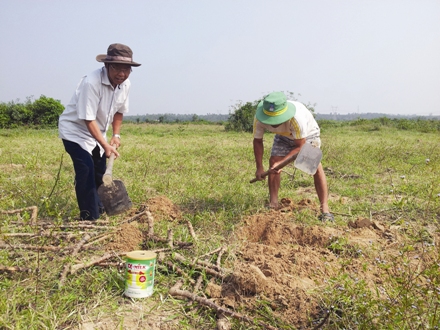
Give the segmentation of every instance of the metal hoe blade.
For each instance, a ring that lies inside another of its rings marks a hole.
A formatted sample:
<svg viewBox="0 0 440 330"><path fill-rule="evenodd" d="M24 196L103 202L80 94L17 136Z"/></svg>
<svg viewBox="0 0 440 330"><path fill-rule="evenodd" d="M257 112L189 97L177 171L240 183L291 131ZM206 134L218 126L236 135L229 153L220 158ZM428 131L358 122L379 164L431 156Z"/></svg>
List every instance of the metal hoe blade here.
<svg viewBox="0 0 440 330"><path fill-rule="evenodd" d="M98 194L108 216L120 214L128 210L132 207L132 203L128 195L125 187L122 181L118 180L113 180L111 184L107 185L103 184L98 188Z"/></svg>
<svg viewBox="0 0 440 330"><path fill-rule="evenodd" d="M302 147L293 165L300 170L308 174L313 175L315 174L320 163L322 156L322 151L317 147L311 146L313 145L309 143L305 143Z"/></svg>

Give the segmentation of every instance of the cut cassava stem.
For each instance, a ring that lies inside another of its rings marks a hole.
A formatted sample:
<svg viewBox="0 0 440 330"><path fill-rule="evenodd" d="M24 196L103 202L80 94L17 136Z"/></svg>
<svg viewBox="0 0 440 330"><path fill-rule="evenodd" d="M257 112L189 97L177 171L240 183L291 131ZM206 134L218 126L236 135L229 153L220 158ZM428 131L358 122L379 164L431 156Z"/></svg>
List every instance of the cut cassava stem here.
<svg viewBox="0 0 440 330"><path fill-rule="evenodd" d="M173 243L173 233L172 229L168 229L167 234L167 240L168 246L172 249L174 248Z"/></svg>
<svg viewBox="0 0 440 330"><path fill-rule="evenodd" d="M195 264L193 264L194 267L200 269L205 270L206 273L216 277L219 278L223 278L223 276L219 271L209 268L212 267L216 268L216 265L213 265L206 262L203 262L199 260L197 260ZM189 261L183 256L178 253L175 253L174 256L175 259L183 263L188 263L189 265Z"/></svg>
<svg viewBox="0 0 440 330"><path fill-rule="evenodd" d="M9 267L1 265L0 266L0 273L3 272L26 272L30 273L34 271L30 268L20 267L15 266Z"/></svg>
<svg viewBox="0 0 440 330"><path fill-rule="evenodd" d="M197 237L195 233L192 225L190 221L188 219L186 222L189 232L191 236L194 240L195 241L197 241Z"/></svg>
<svg viewBox="0 0 440 330"><path fill-rule="evenodd" d="M199 256L198 259L201 259L214 254L220 251L226 247L223 246L221 247L220 247L203 255Z"/></svg>
<svg viewBox="0 0 440 330"><path fill-rule="evenodd" d="M223 246L222 246L218 254L216 265L217 265L218 269L221 269L221 260L222 256L225 251L225 247Z"/></svg>
<svg viewBox="0 0 440 330"><path fill-rule="evenodd" d="M229 309L223 307L216 304L211 300L196 295L188 291L180 289L183 283L179 281L174 286L170 288L169 293L172 296L177 298L182 297L195 301L204 306L214 310L218 313L232 317L237 319L243 321L253 324L257 324L267 329L276 330L276 328L270 325L235 312Z"/></svg>
<svg viewBox="0 0 440 330"><path fill-rule="evenodd" d="M121 224L128 223L132 222L136 220L147 213L149 211L147 210L146 210L142 212L128 219L127 219L120 223Z"/></svg>
<svg viewBox="0 0 440 330"><path fill-rule="evenodd" d="M74 248L71 254L72 257L75 257L81 249L83 245L87 243L87 241L92 237L88 234L86 234L81 240ZM62 287L64 284L66 277L69 272L71 265L70 263L66 263L64 267L62 273L61 272L59 283L59 287Z"/></svg>
<svg viewBox="0 0 440 330"><path fill-rule="evenodd" d="M38 207L36 206L32 206L28 207L19 209L11 210L5 211L7 210L0 210L0 213L3 214L12 214L21 213L21 212L30 210L32 211L31 216L31 224L36 224L37 220L38 211Z"/></svg>
<svg viewBox="0 0 440 330"><path fill-rule="evenodd" d="M120 253L110 252L112 253L107 253L100 257L96 257L86 263L82 263L74 265L71 266L70 271L71 274L74 274L80 270L84 268L87 268L94 265L98 264L115 256L124 256L128 253L126 252L118 252Z"/></svg>

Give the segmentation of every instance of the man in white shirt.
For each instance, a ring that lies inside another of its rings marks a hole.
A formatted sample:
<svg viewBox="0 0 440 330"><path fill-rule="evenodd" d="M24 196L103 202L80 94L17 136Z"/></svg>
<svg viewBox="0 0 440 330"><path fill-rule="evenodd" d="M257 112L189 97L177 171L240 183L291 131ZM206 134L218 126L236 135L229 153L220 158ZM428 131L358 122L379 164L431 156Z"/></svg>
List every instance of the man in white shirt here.
<svg viewBox="0 0 440 330"><path fill-rule="evenodd" d="M142 65L133 61L133 52L128 46L116 43L110 45L107 50L107 54L98 55L95 60L104 63L103 67L83 77L78 85L72 98L59 119L59 136L62 140L66 150L72 158L75 172L75 189L81 220L97 220L104 210L96 189L102 184L102 178L106 168L106 158L113 153L118 157L117 149L120 145L120 132L124 113L129 111L129 98L130 82L128 78L133 68ZM111 125L113 134L109 144L107 141L106 133Z"/></svg>
<svg viewBox="0 0 440 330"><path fill-rule="evenodd" d="M258 104L255 119L254 118L253 144L256 166L256 180L264 180L263 154L264 152L263 137L265 130L275 133L274 141L269 162L270 167L269 172L269 194L270 196L269 207L274 208L278 208L278 193L280 186L280 175L281 169L275 169L282 161L298 154L302 146L306 143L310 143L317 147L321 146L320 133L320 129L312 114L302 103L294 101L287 101L283 92L273 92L268 95ZM334 221L334 216L330 213L328 205L328 197L326 177L321 163L318 168L314 176L314 183L320 204L321 214L318 218L323 221Z"/></svg>

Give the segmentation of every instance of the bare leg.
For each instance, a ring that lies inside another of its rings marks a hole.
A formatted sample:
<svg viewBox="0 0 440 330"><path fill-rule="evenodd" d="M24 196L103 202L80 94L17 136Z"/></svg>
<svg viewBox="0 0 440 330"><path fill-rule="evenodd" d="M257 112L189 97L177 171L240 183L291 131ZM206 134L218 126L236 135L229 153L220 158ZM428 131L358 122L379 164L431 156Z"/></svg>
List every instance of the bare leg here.
<svg viewBox="0 0 440 330"><path fill-rule="evenodd" d="M328 191L327 182L324 170L323 169L322 164L319 164L317 171L314 176L314 183L315 187L320 203L320 208L322 213L329 213L328 200Z"/></svg>
<svg viewBox="0 0 440 330"><path fill-rule="evenodd" d="M269 186L269 191L270 201L269 206L273 208L278 208L278 193L280 186L281 177L280 173L276 174L269 174L268 184ZM285 157L271 156L270 159L269 163L271 168L274 163L275 163L283 159Z"/></svg>

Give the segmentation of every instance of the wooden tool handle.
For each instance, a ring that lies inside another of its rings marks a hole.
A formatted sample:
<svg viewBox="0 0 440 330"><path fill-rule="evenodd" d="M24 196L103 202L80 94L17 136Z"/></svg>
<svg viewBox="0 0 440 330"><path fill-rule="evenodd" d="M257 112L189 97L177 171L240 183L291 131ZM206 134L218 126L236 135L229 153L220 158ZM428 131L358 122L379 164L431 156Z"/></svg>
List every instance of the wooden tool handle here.
<svg viewBox="0 0 440 330"><path fill-rule="evenodd" d="M296 159L298 154L296 154L292 156L286 159L285 159L274 168L275 170L279 170L286 166L288 164ZM266 171L260 176L263 178L267 176L270 172L270 170ZM260 181L256 178L255 178L251 180L250 179L250 183L255 183L253 182Z"/></svg>
<svg viewBox="0 0 440 330"><path fill-rule="evenodd" d="M113 180L112 175L113 165L115 157L115 153L111 153L106 169L106 171L103 176L103 184L107 186L111 184Z"/></svg>

